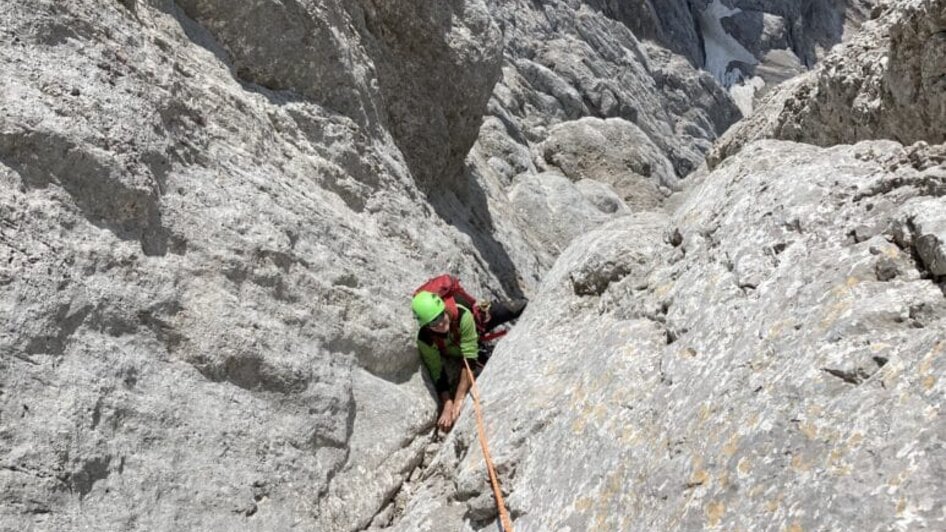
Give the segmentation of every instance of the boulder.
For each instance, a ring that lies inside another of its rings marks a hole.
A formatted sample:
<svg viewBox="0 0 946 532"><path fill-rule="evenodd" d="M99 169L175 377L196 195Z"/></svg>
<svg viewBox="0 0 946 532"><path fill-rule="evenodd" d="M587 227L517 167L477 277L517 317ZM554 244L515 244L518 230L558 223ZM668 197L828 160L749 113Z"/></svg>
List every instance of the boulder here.
<svg viewBox="0 0 946 532"><path fill-rule="evenodd" d="M519 176L509 194L511 204L516 208L518 216L523 220L528 220L534 227L534 232L544 248L552 250L557 253L566 248L573 239L586 233L606 220L627 213L627 208L612 190L608 196L602 197L600 188L590 193L598 196L587 197L577 185L566 177L553 171L534 175L526 174Z"/></svg>
<svg viewBox="0 0 946 532"><path fill-rule="evenodd" d="M550 131L547 139L535 147L540 166L550 169L557 169L574 181L589 179L611 185L634 210L650 210L659 207L664 197L674 190L679 190L681 186L671 164L652 141L634 124L618 118L602 120L591 117L556 125Z"/></svg>

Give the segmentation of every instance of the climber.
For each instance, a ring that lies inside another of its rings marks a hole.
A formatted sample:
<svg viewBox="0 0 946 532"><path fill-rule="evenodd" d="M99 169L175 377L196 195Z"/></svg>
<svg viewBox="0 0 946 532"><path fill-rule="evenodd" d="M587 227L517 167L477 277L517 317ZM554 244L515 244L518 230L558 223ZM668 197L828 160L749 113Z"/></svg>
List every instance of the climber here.
<svg viewBox="0 0 946 532"><path fill-rule="evenodd" d="M476 374L482 369L489 357L489 348L481 343L488 337L485 333L520 316L524 310L527 302L523 299L508 301L477 302L465 292L453 276L440 276L427 282L416 291L412 301L412 310L420 328L417 337L417 347L422 360L434 384L441 403L441 409L436 426L444 431L449 431L460 414L464 398L471 385L469 376L463 369L461 357L467 358Z"/></svg>

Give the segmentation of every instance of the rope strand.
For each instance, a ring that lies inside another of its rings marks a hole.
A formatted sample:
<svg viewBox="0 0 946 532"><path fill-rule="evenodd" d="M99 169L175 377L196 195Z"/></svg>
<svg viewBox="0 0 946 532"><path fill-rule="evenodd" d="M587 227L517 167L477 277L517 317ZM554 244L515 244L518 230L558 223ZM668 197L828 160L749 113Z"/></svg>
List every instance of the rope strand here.
<svg viewBox="0 0 946 532"><path fill-rule="evenodd" d="M500 487L498 478L489 451L481 409L479 401L479 396L475 378L466 358L462 358L471 383L471 387L476 416L478 437L479 439L487 468L501 522L504 532L513 532L512 524L508 514L503 496Z"/></svg>

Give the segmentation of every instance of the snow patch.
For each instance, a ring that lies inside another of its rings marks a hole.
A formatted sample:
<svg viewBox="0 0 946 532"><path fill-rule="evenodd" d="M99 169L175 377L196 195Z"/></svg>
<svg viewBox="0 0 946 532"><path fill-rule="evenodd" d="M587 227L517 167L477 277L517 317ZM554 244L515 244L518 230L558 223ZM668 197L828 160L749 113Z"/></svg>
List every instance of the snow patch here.
<svg viewBox="0 0 946 532"><path fill-rule="evenodd" d="M705 47L705 69L711 73L723 86L729 87L742 80L745 75L742 71L738 69L728 72L728 66L733 61L738 61L748 64L755 65L758 61L751 53L729 34L722 26L721 19L741 12L742 10L728 7L722 4L721 0L713 0L704 10L699 13L699 23L703 35Z"/></svg>
<svg viewBox="0 0 946 532"><path fill-rule="evenodd" d="M737 83L730 88L729 92L744 117L747 117L752 114L754 106L755 96L766 84L764 80L759 76L755 76L742 83Z"/></svg>

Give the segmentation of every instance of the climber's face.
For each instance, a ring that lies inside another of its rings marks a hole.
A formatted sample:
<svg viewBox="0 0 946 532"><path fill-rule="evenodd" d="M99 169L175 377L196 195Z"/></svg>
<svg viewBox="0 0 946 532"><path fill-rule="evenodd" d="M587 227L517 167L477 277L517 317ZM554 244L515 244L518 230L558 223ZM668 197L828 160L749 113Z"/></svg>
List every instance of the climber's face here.
<svg viewBox="0 0 946 532"><path fill-rule="evenodd" d="M442 312L440 315L429 323L428 326L433 332L440 333L446 333L449 329L450 321L449 317L446 312Z"/></svg>

